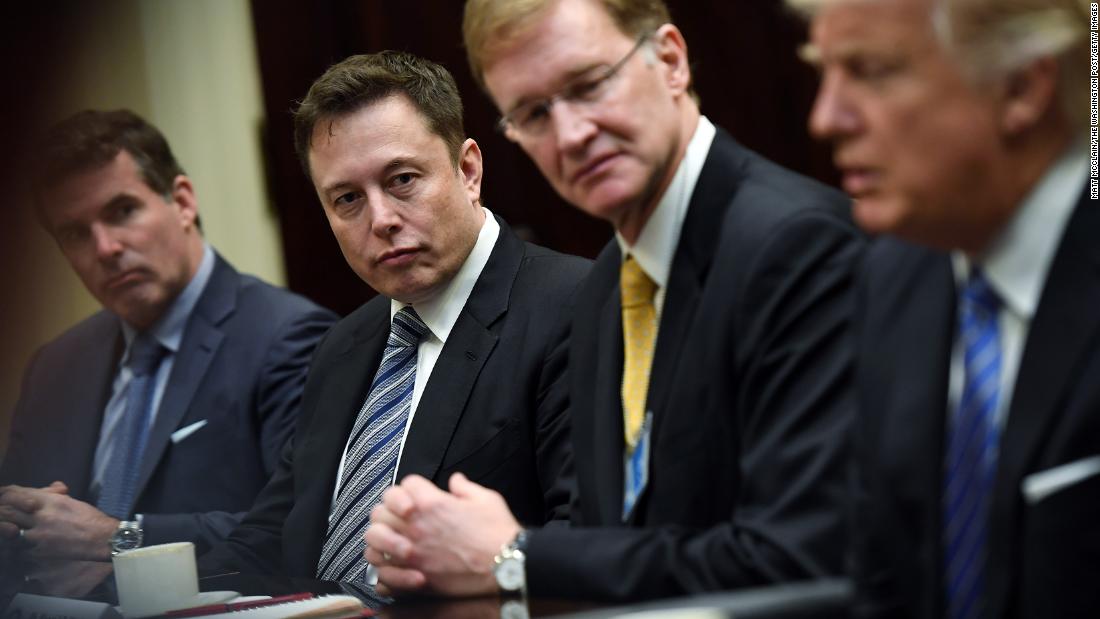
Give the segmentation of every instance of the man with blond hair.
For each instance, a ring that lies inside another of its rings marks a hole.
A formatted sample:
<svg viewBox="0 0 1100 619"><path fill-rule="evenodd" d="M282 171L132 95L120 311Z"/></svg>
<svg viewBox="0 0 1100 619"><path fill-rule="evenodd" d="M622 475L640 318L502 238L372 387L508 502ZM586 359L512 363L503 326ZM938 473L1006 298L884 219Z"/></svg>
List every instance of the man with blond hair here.
<svg viewBox="0 0 1100 619"><path fill-rule="evenodd" d="M1087 151L1089 3L1079 0L841 0L798 4L813 14L812 39L806 56L822 68L822 85L809 123L813 133L833 142L845 189L855 198L855 220L870 232L887 235L872 248L860 286L857 449L860 483L855 498L855 570L860 615L930 617L1094 617L1100 600L1100 378L1100 216Z"/></svg>
<svg viewBox="0 0 1100 619"><path fill-rule="evenodd" d="M472 0L466 3L465 39L473 71L503 114L501 129L530 156L556 191L576 207L615 226L616 238L605 247L578 296L570 347L570 408L576 485L570 527L525 530L494 493L457 476L446 494L414 476L389 492L368 535L368 559L380 565L381 581L394 589L427 587L454 594L530 590L531 595L627 601L827 576L841 572L843 467L850 412L848 323L850 271L861 244L843 196L752 154L702 116L692 92L686 43L660 0L553 0L537 2Z"/></svg>

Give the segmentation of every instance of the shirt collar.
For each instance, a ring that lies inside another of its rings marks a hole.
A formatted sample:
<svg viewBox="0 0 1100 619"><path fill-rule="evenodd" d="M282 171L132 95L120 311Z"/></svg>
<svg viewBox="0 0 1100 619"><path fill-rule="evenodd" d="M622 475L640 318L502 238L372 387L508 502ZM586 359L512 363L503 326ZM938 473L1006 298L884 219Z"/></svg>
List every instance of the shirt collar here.
<svg viewBox="0 0 1100 619"><path fill-rule="evenodd" d="M428 300L415 304L415 310L434 336L445 343L484 268L488 261L500 233L500 226L491 212L482 206L485 218L475 245L459 270L447 285L437 294ZM395 300L391 300L390 318L408 304Z"/></svg>
<svg viewBox="0 0 1100 619"><path fill-rule="evenodd" d="M189 318L211 276L215 261L214 252L210 245L204 242L203 256L195 274L187 285L171 304L167 312L150 327L149 332L163 346L173 354L178 351ZM121 321L126 347L126 354L122 361L126 363L133 340L138 332L125 321Z"/></svg>
<svg viewBox="0 0 1100 619"><path fill-rule="evenodd" d="M1026 321L1034 316L1050 266L1063 235L1064 229L1073 212L1088 173L1088 156L1082 143L1075 143L1052 164L1025 198L1005 229L994 241L989 250L978 261L991 285L1008 309ZM969 276L970 260L961 252L954 252L953 257L956 279L961 286Z"/></svg>
<svg viewBox="0 0 1100 619"><path fill-rule="evenodd" d="M617 231L615 235L624 259L628 254L633 256L644 271L651 277L658 287L664 289L667 285L672 262L693 191L700 175L716 131L715 127L705 116L701 116L683 157L673 178L653 213L643 227L636 243L631 247Z"/></svg>

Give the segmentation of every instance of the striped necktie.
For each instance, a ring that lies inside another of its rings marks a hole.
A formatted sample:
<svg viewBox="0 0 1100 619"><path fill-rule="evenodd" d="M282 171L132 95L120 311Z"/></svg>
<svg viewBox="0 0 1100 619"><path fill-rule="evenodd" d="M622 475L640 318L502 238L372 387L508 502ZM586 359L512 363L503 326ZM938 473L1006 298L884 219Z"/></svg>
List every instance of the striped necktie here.
<svg viewBox="0 0 1100 619"><path fill-rule="evenodd" d="M955 619L981 617L985 605L987 551L991 496L997 468L999 429L996 419L1002 361L998 323L1000 301L980 272L976 268L960 296L959 327L964 363L964 383L960 401L947 427L943 494L945 585L946 616Z"/></svg>
<svg viewBox="0 0 1100 619"><path fill-rule="evenodd" d="M349 442L336 500L333 506L317 570L318 577L323 580L361 582L367 567L363 536L369 524L370 511L377 505L383 492L393 483L399 450L410 411L416 371L418 343L428 329L412 307L407 305L394 315L387 344L367 398L356 419Z"/></svg>
<svg viewBox="0 0 1100 619"><path fill-rule="evenodd" d="M125 411L118 423L118 435L114 442L109 462L105 470L96 507L106 514L124 520L129 518L133 507L142 460L151 425L153 399L156 388L156 374L167 350L152 335L140 334L132 342L127 363L132 375L127 387Z"/></svg>

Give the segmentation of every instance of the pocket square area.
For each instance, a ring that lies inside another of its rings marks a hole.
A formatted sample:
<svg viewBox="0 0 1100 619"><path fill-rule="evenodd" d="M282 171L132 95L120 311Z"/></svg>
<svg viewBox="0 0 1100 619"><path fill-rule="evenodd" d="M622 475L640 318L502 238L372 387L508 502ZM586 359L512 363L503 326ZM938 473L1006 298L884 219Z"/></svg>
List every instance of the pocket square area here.
<svg viewBox="0 0 1100 619"><path fill-rule="evenodd" d="M206 425L207 425L208 421L204 419L186 426L177 430L170 435L170 439L173 444L176 444L185 439Z"/></svg>
<svg viewBox="0 0 1100 619"><path fill-rule="evenodd" d="M1022 480L1021 489L1027 503L1034 504L1061 490L1100 474L1100 455L1088 457L1028 475Z"/></svg>

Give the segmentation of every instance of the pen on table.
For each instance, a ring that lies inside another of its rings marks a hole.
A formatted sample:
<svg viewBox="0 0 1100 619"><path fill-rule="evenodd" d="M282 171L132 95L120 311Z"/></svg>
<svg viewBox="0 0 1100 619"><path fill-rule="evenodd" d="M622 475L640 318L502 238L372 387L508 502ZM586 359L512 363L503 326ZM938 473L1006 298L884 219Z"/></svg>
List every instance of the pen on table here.
<svg viewBox="0 0 1100 619"><path fill-rule="evenodd" d="M274 597L267 599L233 603L223 603L166 612L163 616L173 618L196 617L222 613L233 612L310 599L314 597L314 593L305 592L294 594Z"/></svg>

